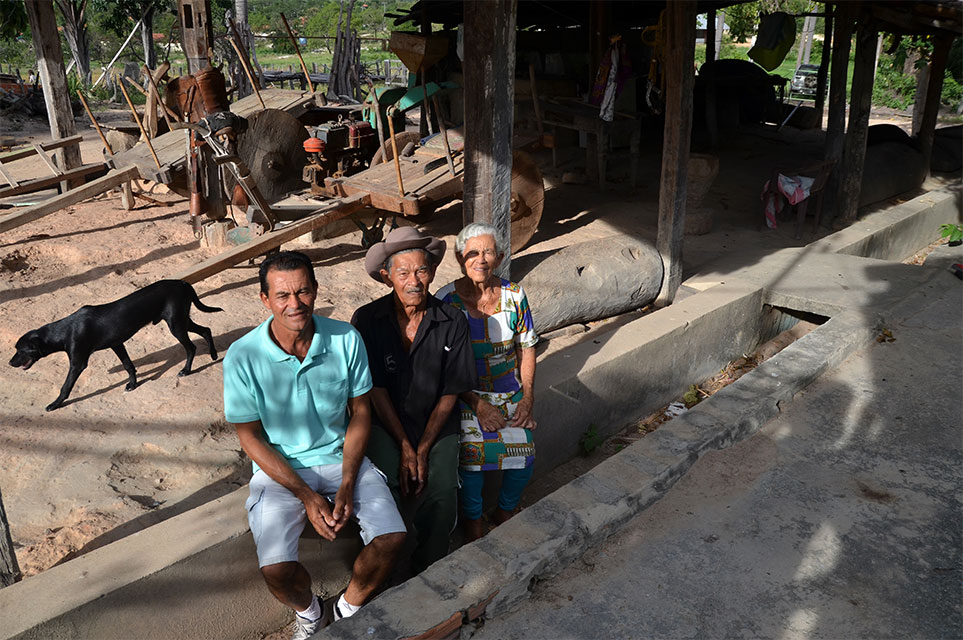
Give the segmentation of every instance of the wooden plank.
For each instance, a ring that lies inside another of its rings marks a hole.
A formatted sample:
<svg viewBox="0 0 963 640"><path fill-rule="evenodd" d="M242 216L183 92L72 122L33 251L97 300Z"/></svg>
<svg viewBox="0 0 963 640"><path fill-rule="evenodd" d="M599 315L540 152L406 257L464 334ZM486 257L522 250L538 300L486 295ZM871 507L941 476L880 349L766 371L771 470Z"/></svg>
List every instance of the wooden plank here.
<svg viewBox="0 0 963 640"><path fill-rule="evenodd" d="M23 182L14 187L0 189L0 198L27 193L43 189L57 184L62 181L76 179L103 169L107 166L104 162L87 164L68 171L47 177Z"/></svg>
<svg viewBox="0 0 963 640"><path fill-rule="evenodd" d="M76 135L77 131L70 103L69 92L67 86L63 52L60 41L52 0L39 0L25 3L26 10L35 52L37 56L39 71L51 134L54 139L61 139ZM82 164L79 145L70 145L57 150L58 162L61 169L66 170L74 169ZM71 184L64 184L64 190L68 189Z"/></svg>
<svg viewBox="0 0 963 640"><path fill-rule="evenodd" d="M512 148L516 45L516 0L492 0L488 2L463 2L464 26L464 60L485 60L486 64L469 64L464 66L464 116L465 158L463 212L464 224L475 221L492 223L498 230L507 252L496 275L508 278L510 271L510 219Z"/></svg>
<svg viewBox="0 0 963 640"><path fill-rule="evenodd" d="M875 67L875 51L877 38L876 23L868 20L860 20L857 34L850 102L849 122L844 143L842 171L839 175L839 184L835 210L837 217L845 224L856 220L866 151Z"/></svg>
<svg viewBox="0 0 963 640"><path fill-rule="evenodd" d="M79 144L82 140L82 135L78 134L64 138L43 142L39 144L40 148L46 151L55 150L70 145ZM34 155L37 151L32 145L31 147L20 150L10 152L6 154L0 155L0 163L10 162L15 160Z"/></svg>
<svg viewBox="0 0 963 640"><path fill-rule="evenodd" d="M656 247L662 257L664 269L661 289L655 304L661 307L671 304L681 283L687 173L691 134L693 99L696 4L685 0L668 0L666 8L666 78L664 139L659 200L659 215Z"/></svg>
<svg viewBox="0 0 963 640"><path fill-rule="evenodd" d="M139 177L136 167L111 170L107 175L55 197L43 203L32 206L21 211L0 217L0 233L23 225L55 212L63 208L77 203L87 198L97 195L117 186L130 179L135 179Z"/></svg>
<svg viewBox="0 0 963 640"><path fill-rule="evenodd" d="M6 171L1 162L0 163L0 173L7 182L9 186L14 187L18 186L19 183L9 174Z"/></svg>
<svg viewBox="0 0 963 640"><path fill-rule="evenodd" d="M367 194L359 194L330 204L312 216L284 226L219 255L211 258L191 268L181 272L173 277L193 284L242 262L254 258L291 240L320 227L345 217L367 206L370 201Z"/></svg>
<svg viewBox="0 0 963 640"><path fill-rule="evenodd" d="M61 171L57 166L38 144L34 144L33 147L36 153L51 171L54 176L61 176Z"/></svg>

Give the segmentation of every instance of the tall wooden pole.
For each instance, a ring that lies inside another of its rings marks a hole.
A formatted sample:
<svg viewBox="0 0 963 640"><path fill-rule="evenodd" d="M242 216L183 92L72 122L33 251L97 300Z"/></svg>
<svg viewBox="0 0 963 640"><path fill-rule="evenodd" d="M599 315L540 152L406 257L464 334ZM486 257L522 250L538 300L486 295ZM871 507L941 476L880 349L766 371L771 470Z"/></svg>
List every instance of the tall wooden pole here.
<svg viewBox="0 0 963 640"><path fill-rule="evenodd" d="M23 579L17 560L2 499L2 492L0 492L0 588L8 586Z"/></svg>
<svg viewBox="0 0 963 640"><path fill-rule="evenodd" d="M682 260L687 174L691 135L694 75L693 63L695 35L696 3L683 0L668 0L666 8L666 29L665 74L666 84L662 166L660 183L658 233L656 246L662 258L664 270L661 289L655 305L661 307L671 304L682 280Z"/></svg>
<svg viewBox="0 0 963 640"><path fill-rule="evenodd" d="M497 275L508 277L510 266L510 219L512 147L516 20L516 0L492 0L488 2L464 2L464 59L474 61L464 67L465 168L464 173L463 222L488 222L497 228L506 253Z"/></svg>
<svg viewBox="0 0 963 640"><path fill-rule="evenodd" d="M851 3L838 3L835 8L830 80L830 89L824 159L834 163L831 176L824 191L832 204L832 210L836 212L835 199L843 152L845 129L845 115L847 96L848 63L855 16Z"/></svg>
<svg viewBox="0 0 963 640"><path fill-rule="evenodd" d="M877 37L877 28L867 11L861 15L857 33L853 75L851 90L849 121L844 143L843 160L839 178L836 213L843 223L849 223L856 219L860 191L866 152L875 65L875 52Z"/></svg>
<svg viewBox="0 0 963 640"><path fill-rule="evenodd" d="M67 86L63 57L52 0L32 0L25 5L35 51L38 58L39 70L52 138L57 139L67 138L77 133L70 102L70 96ZM79 167L82 163L79 145L71 145L57 150L56 155L58 166L63 171ZM79 181L61 182L64 192Z"/></svg>
<svg viewBox="0 0 963 640"><path fill-rule="evenodd" d="M831 56L833 25L833 10L830 4L826 4L826 15L824 19L824 39L822 44L820 65L817 75L817 83L815 101L814 107L819 116L819 120L821 124L825 104L826 86L829 67Z"/></svg>
<svg viewBox="0 0 963 640"><path fill-rule="evenodd" d="M181 22L181 41L188 64L189 74L195 74L211 66L210 59L214 41L211 20L211 5L214 0L177 0L179 17ZM212 151L205 145L197 155L201 171L207 179L199 182L208 184L207 192L201 195L204 202L195 198L200 192L192 192L192 217L196 223L200 214L205 213L210 220L221 220L227 216L227 199L223 192L221 174L219 168L213 160ZM201 100L200 96L196 96L194 100ZM191 188L199 188L198 184Z"/></svg>
<svg viewBox="0 0 963 640"><path fill-rule="evenodd" d="M188 64L188 71L192 74L210 66L209 52L212 50L214 42L211 21L210 0L178 0L178 12L181 28L181 41Z"/></svg>
<svg viewBox="0 0 963 640"><path fill-rule="evenodd" d="M949 50L952 44L953 38L947 36L937 37L934 43L934 49L928 66L929 70L925 101L918 137L926 168L926 174L928 174L930 165L936 125L945 71L947 64Z"/></svg>
<svg viewBox="0 0 963 640"><path fill-rule="evenodd" d="M707 14L706 23L706 27L704 36L705 50L705 62L711 62L715 60L717 56L716 43L716 9L710 9Z"/></svg>

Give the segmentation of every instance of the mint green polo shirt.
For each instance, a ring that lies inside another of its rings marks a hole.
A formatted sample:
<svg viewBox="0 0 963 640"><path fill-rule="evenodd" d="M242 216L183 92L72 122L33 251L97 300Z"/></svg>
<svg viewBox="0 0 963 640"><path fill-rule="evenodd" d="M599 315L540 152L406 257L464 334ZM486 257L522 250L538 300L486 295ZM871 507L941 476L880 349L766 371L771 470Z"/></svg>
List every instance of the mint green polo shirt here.
<svg viewBox="0 0 963 640"><path fill-rule="evenodd" d="M372 386L365 347L359 333L349 323L313 316L315 333L303 362L283 351L272 339L269 332L270 318L233 343L228 350L223 362L225 420L232 423L261 422L266 440L286 458L294 469L342 462L344 438L348 422L347 400L367 393Z"/></svg>

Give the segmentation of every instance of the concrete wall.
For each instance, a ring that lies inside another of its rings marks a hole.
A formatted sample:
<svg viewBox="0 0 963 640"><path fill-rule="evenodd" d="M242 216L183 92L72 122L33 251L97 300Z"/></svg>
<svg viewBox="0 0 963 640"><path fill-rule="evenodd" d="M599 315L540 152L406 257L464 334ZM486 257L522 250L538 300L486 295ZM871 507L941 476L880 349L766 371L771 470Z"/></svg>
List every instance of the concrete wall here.
<svg viewBox="0 0 963 640"><path fill-rule="evenodd" d="M902 260L911 256L938 238L940 225L946 223L959 223L963 217L959 193L930 192L894 207L867 216L849 227L809 245L818 252L837 253L888 260Z"/></svg>
<svg viewBox="0 0 963 640"><path fill-rule="evenodd" d="M758 344L763 315L763 288L734 284L721 284L621 327L610 333L552 354L538 363L536 417L538 424L536 475L550 470L579 454L579 437L594 425L600 437L607 437L621 430L627 421L645 416L670 402L690 386L714 375L728 362L751 350Z"/></svg>

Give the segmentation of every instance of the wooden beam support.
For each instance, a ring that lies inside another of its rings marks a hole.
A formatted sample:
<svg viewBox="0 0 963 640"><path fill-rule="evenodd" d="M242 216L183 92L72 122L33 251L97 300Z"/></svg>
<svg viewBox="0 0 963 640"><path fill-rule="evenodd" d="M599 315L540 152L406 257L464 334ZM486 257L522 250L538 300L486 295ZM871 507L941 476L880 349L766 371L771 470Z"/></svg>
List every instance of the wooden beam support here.
<svg viewBox="0 0 963 640"><path fill-rule="evenodd" d="M918 137L926 168L926 172L928 176L931 159L938 113L948 55L953 39L950 35L936 38L931 59L928 66L929 70L925 102Z"/></svg>
<svg viewBox="0 0 963 640"><path fill-rule="evenodd" d="M717 12L714 7L707 12L706 27L704 36L705 52L705 61L710 62L715 60L718 53L715 48L716 30L716 20Z"/></svg>
<svg viewBox="0 0 963 640"><path fill-rule="evenodd" d="M510 272L510 214L515 53L517 0L492 0L488 2L464 2L464 59L475 61L464 68L464 120L465 124L463 220L465 224L476 221L490 223L498 229L505 254L497 275L507 278Z"/></svg>
<svg viewBox="0 0 963 640"><path fill-rule="evenodd" d="M345 217L366 207L370 202L368 194L359 194L330 204L310 216L263 235L179 273L172 277L192 284L240 263L254 258L289 241L320 227Z"/></svg>
<svg viewBox="0 0 963 640"><path fill-rule="evenodd" d="M27 208L23 210L0 217L0 233L10 230L36 220L113 188L128 180L139 178L139 173L136 167L129 167L124 169L114 169L104 176L86 184L66 192L47 201Z"/></svg>
<svg viewBox="0 0 963 640"><path fill-rule="evenodd" d="M22 573L18 564L15 551L5 510L2 499L2 492L0 492L0 588L6 587L22 580Z"/></svg>
<svg viewBox="0 0 963 640"><path fill-rule="evenodd" d="M659 201L657 247L663 262L662 286L655 304L660 308L671 304L682 280L682 260L687 174L690 146L693 101L695 24L697 4L686 0L666 0L666 28L665 75L666 83L664 136Z"/></svg>
<svg viewBox="0 0 963 640"><path fill-rule="evenodd" d="M211 21L210 0L177 0L181 31L181 43L188 62L189 73L193 74L211 65L208 52L213 50L214 42Z"/></svg>
<svg viewBox="0 0 963 640"><path fill-rule="evenodd" d="M850 104L849 123L845 137L841 171L839 177L836 212L838 220L845 224L855 221L857 214L866 150L875 66L875 54L877 38L877 24L868 13L862 13L857 31L856 46Z"/></svg>
<svg viewBox="0 0 963 640"><path fill-rule="evenodd" d="M38 64L51 133L54 139L67 138L77 133L70 102L69 92L67 88L63 56L52 0L34 0L25 4ZM58 164L62 170L74 169L82 164L79 146L66 146L59 149L57 154ZM72 184L69 180L61 189L66 192Z"/></svg>
<svg viewBox="0 0 963 640"><path fill-rule="evenodd" d="M45 151L49 151L70 145L79 144L82 140L82 135L78 134L69 137L40 143L38 146ZM0 162L5 163L31 156L37 154L37 150L32 145L31 147L16 151L13 151L0 156Z"/></svg>
<svg viewBox="0 0 963 640"><path fill-rule="evenodd" d="M827 14L824 21L824 39L822 44L821 57L819 68L817 75L817 84L814 107L819 116L820 124L822 121L823 112L825 105L826 89L829 66L831 58L832 39L833 29L833 10L827 6Z"/></svg>
<svg viewBox="0 0 963 640"><path fill-rule="evenodd" d="M833 163L832 173L824 190L832 210L836 212L835 199L843 152L847 95L848 63L855 17L854 6L850 3L840 3L835 6L833 28L829 102L824 154L824 160Z"/></svg>

